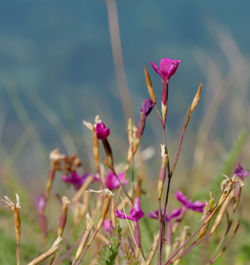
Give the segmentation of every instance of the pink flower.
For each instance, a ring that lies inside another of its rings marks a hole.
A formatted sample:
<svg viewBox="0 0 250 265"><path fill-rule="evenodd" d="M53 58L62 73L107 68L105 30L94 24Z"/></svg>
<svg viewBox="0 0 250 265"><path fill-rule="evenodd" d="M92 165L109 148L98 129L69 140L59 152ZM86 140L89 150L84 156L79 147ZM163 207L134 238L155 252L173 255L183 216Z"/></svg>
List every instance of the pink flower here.
<svg viewBox="0 0 250 265"><path fill-rule="evenodd" d="M103 122L99 122L101 123L97 123L96 126L96 135L99 140L106 140L107 138L110 134L110 129L107 127L106 126Z"/></svg>
<svg viewBox="0 0 250 265"><path fill-rule="evenodd" d="M44 195L41 195L37 197L36 200L36 206L39 212L43 211L46 205L46 200Z"/></svg>
<svg viewBox="0 0 250 265"><path fill-rule="evenodd" d="M177 218L181 215L182 211L182 208L178 208L180 209L175 209L171 212L169 216L167 214L166 217L166 222L170 222L173 219ZM159 219L159 210L157 210L153 212L150 212L147 216L153 219ZM164 212L162 209L162 217L164 213Z"/></svg>
<svg viewBox="0 0 250 265"><path fill-rule="evenodd" d="M238 168L236 168L234 173L242 180L249 175L249 170L244 170L240 163L239 163L237 167Z"/></svg>
<svg viewBox="0 0 250 265"><path fill-rule="evenodd" d="M135 201L134 205L131 209L129 215L125 216L127 215L122 211L116 209L115 212L116 217L123 219L127 219L133 221L133 222L137 222L144 216L144 212L142 210L140 206L140 200L138 196Z"/></svg>
<svg viewBox="0 0 250 265"><path fill-rule="evenodd" d="M188 200L186 196L185 197L181 191L177 191L175 194L176 199L184 205L187 209L191 209L195 211L200 212L202 213L204 209L205 205L205 203L198 201L196 201L192 202L192 200Z"/></svg>
<svg viewBox="0 0 250 265"><path fill-rule="evenodd" d="M78 171L72 171L70 177L66 176L62 176L62 178L61 178L64 182L74 185L75 190L79 190L80 189L82 185L86 180L89 175L90 174L86 173L85 174L81 176L76 172ZM98 181L100 180L96 177L93 177L93 181Z"/></svg>
<svg viewBox="0 0 250 265"><path fill-rule="evenodd" d="M115 212L116 217L123 219L127 219L133 221L134 225L134 237L137 245L140 249L141 244L141 240L140 233L139 225L138 223L140 219L144 216L144 212L142 210L140 206L140 201L139 197L137 197L133 206L130 211L129 215L128 216L122 211L120 211L116 209Z"/></svg>
<svg viewBox="0 0 250 265"><path fill-rule="evenodd" d="M107 188L111 190L111 191L115 189L120 187L120 184L117 178L118 177L121 183L123 184L127 184L128 182L128 180L123 178L125 173L123 172L117 175L117 177L114 174L111 170L110 170L107 175L106 178L105 184Z"/></svg>
<svg viewBox="0 0 250 265"><path fill-rule="evenodd" d="M178 67L180 62L182 61L178 60L173 60L170 58L162 58L160 62L160 72L157 66L154 62L151 62L151 64L156 73L157 73L161 76L162 80L167 81L174 75Z"/></svg>
<svg viewBox="0 0 250 265"><path fill-rule="evenodd" d="M113 228L112 222L110 220L106 219L105 221L104 219L103 226L103 230L107 233L111 233L111 232Z"/></svg>

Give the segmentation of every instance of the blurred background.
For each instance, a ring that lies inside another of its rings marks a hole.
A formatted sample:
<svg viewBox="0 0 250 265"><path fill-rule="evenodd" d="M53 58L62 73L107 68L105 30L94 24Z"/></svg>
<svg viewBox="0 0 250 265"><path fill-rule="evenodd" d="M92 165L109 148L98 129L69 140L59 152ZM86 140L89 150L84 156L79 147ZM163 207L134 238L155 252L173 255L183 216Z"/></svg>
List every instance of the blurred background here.
<svg viewBox="0 0 250 265"><path fill-rule="evenodd" d="M83 163L83 171L94 172L90 133L82 124L82 120L93 121L97 113L111 129L110 141L114 152L116 163L124 161L128 147L127 134L127 118L132 117L136 125L139 119L141 103L148 95L144 78L144 64L149 71L159 104L160 103L161 79L153 70L149 62L154 61L158 66L162 56L181 60L181 64L169 84L169 107L167 121L167 132L170 160L173 160L189 107L200 83L204 84L200 103L193 114L184 140L183 147L171 189L172 199L176 190L180 189L190 198L204 200L208 198L209 189L218 190L224 174L231 176L240 159L244 168L250 168L249 136L250 122L250 66L249 1L237 0L205 1L191 0L163 1L101 0L83 1L13 0L0 2L0 195L8 194L12 198L15 192L20 193L22 200L22 218L28 243L34 248L33 244L38 246L38 226L30 210L34 205L34 199L37 194L43 192L49 169L49 153L56 147L70 155L74 153L79 155ZM160 145L162 141L162 135L157 115L153 112L147 120L145 134L141 144L142 157L147 158L146 163L139 164L140 174L147 178L143 185L145 191L152 190L153 181L158 177L160 165ZM247 180L242 197L241 220L241 228L236 242L219 264L249 264L250 256L250 239L244 236L250 232L250 218L247 207L250 201L249 182ZM5 239L0 246L10 256L1 259L5 262L15 256L9 251L7 241L15 248L15 241L8 236L10 215L1 219L0 237ZM154 209L155 194L149 192L144 195L150 203L143 204L147 212ZM58 177L55 186L67 191L65 186ZM190 260L188 264L202 264ZM153 236L154 228L147 232ZM2 218L6 212L1 211ZM34 253L28 249L26 253ZM148 231L149 225L143 230Z"/></svg>
<svg viewBox="0 0 250 265"><path fill-rule="evenodd" d="M167 132L170 148L170 154L174 155L189 106L200 82L204 87L200 104L194 114L184 141L183 151L178 168L179 172L201 165L206 168L200 178L207 183L220 171L235 143L239 145L235 157L239 157L245 166L249 160L248 141L247 136L250 124L249 61L250 55L249 16L250 2L229 0L213 1L169 1L157 0L104 2L104 0L82 1L46 1L15 0L0 2L0 142L1 176L17 176L27 187L36 186L44 181L49 164L48 153L58 146L62 152L76 153L83 159L85 170L92 170L92 157L90 136L88 130L82 125L82 120L93 121L96 114L100 114L102 119L111 129L111 142L118 161L126 156L127 140L126 131L127 117L132 116L137 124L139 117L139 110L144 99L148 96L145 84L143 65L147 66L159 101L161 86L160 78L149 65L153 61L158 65L162 56L181 60L180 68L170 82L168 122ZM151 177L156 178L154 171L160 164L159 158L160 144L162 140L159 123L154 112L148 120L146 134L141 148L153 148L155 154L149 161L148 169Z"/></svg>

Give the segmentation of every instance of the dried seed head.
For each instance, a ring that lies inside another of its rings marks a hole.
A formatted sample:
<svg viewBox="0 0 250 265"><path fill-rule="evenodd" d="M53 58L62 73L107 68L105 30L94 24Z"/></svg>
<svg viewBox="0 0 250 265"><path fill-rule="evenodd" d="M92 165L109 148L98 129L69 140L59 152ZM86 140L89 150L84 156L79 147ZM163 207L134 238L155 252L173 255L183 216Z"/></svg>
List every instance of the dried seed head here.
<svg viewBox="0 0 250 265"><path fill-rule="evenodd" d="M11 209L13 211L14 215L15 228L16 236L16 241L18 245L20 244L21 232L21 224L19 211L20 207L21 209L19 196L20 195L16 194L16 203L12 202L6 195L2 200L2 201L5 205L5 207L7 207Z"/></svg>
<svg viewBox="0 0 250 265"><path fill-rule="evenodd" d="M50 156L49 156L51 161L56 161L65 159L66 156L65 155L60 153L58 148L57 148L53 150L52 150L50 154Z"/></svg>
<svg viewBox="0 0 250 265"><path fill-rule="evenodd" d="M99 116L100 115L96 115L94 122L94 125L91 123L84 120L83 119L83 124L91 131L93 131L95 129L96 125L97 124L102 122Z"/></svg>
<svg viewBox="0 0 250 265"><path fill-rule="evenodd" d="M114 196L114 192L113 194L109 189L97 190L93 190L91 189L85 192L89 192L101 194L105 196L107 195Z"/></svg>
<svg viewBox="0 0 250 265"><path fill-rule="evenodd" d="M63 205L67 206L68 205L71 203L69 199L65 196L63 196L62 199Z"/></svg>
<svg viewBox="0 0 250 265"><path fill-rule="evenodd" d="M102 121L99 116L100 115L96 115L95 120L95 124L99 123L103 122Z"/></svg>
<svg viewBox="0 0 250 265"><path fill-rule="evenodd" d="M3 196L5 197L2 199L2 201L5 205L3 206L9 208L13 211L15 210L15 208L19 209L21 208L20 203L19 195L17 193L16 196L16 204L10 200L7 196Z"/></svg>
<svg viewBox="0 0 250 265"><path fill-rule="evenodd" d="M93 131L93 125L91 123L84 120L83 123L90 131Z"/></svg>

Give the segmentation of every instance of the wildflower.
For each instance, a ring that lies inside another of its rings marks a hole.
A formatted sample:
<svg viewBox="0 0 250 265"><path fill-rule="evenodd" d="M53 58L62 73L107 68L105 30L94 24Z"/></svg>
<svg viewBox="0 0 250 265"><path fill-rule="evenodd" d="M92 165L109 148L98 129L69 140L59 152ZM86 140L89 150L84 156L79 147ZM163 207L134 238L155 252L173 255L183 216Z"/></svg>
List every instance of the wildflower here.
<svg viewBox="0 0 250 265"><path fill-rule="evenodd" d="M182 208L178 208L180 209L174 209L169 216L167 214L166 217L166 222L170 222L171 220L176 218L180 216L182 211ZM158 220L159 218L159 210L155 210L157 211L151 212L147 215L149 218L156 219ZM164 211L162 209L162 216L164 215Z"/></svg>
<svg viewBox="0 0 250 265"><path fill-rule="evenodd" d="M200 212L202 213L204 209L205 205L205 203L198 201L194 201L193 203L190 199L189 201L186 196L185 197L181 191L177 191L175 194L176 199L180 202L188 209L194 210L195 211Z"/></svg>
<svg viewBox="0 0 250 265"><path fill-rule="evenodd" d="M144 101L142 106L140 110L141 110L142 113L146 116L148 116L153 108L154 106L154 104L152 100L147 98L144 100Z"/></svg>
<svg viewBox="0 0 250 265"><path fill-rule="evenodd" d="M173 60L170 58L162 58L160 62L160 71L154 62L151 62L151 64L156 73L160 75L162 79L163 80L168 82L168 81L175 73L178 67L180 62L182 61L178 60Z"/></svg>
<svg viewBox="0 0 250 265"><path fill-rule="evenodd" d="M61 178L64 182L74 185L75 190L79 190L84 182L85 182L89 174L87 173L86 173L81 176L76 172L78 171L72 171L70 174L72 175L69 177L65 175ZM93 181L99 181L99 178L95 177L93 177Z"/></svg>
<svg viewBox="0 0 250 265"><path fill-rule="evenodd" d="M43 237L45 238L47 234L47 219L45 215L46 199L44 195L41 195L36 198L36 207L38 210L40 217L39 215L39 220L42 233Z"/></svg>
<svg viewBox="0 0 250 265"><path fill-rule="evenodd" d="M99 116L97 116L95 120L95 128L96 136L98 140L102 140L102 143L106 154L108 158L108 160L104 160L104 162L110 169L114 170L114 163L112 150L110 145L108 139L107 139L110 134L110 130L99 118ZM96 158L97 159L99 159L99 150L97 155L97 150L94 150ZM98 164L100 163L98 162L97 162ZM99 167L98 165L97 168ZM96 146L96 143L95 144Z"/></svg>
<svg viewBox="0 0 250 265"><path fill-rule="evenodd" d="M102 227L103 225L103 230L107 233L111 233L111 232L113 228L113 226L111 220L106 219L106 221L105 219L103 223Z"/></svg>
<svg viewBox="0 0 250 265"><path fill-rule="evenodd" d="M107 138L110 134L110 129L107 127L106 126L103 122L100 122L96 124L96 135L99 140L106 140Z"/></svg>
<svg viewBox="0 0 250 265"><path fill-rule="evenodd" d="M151 64L153 68L156 72L158 74L161 76L162 85L161 98L161 110L162 114L163 126L165 127L166 122L166 118L168 109L167 103L168 99L168 82L172 75L173 76L174 75L179 65L180 61L181 60L173 60L170 58L162 58L160 62L160 71L154 62L151 62Z"/></svg>
<svg viewBox="0 0 250 265"><path fill-rule="evenodd" d="M128 183L127 179L124 179L125 172L123 172L119 174L117 174L117 177L116 177L114 173L110 170L107 175L106 178L105 184L107 188L111 190L111 191L115 189L120 187L120 182L122 183L122 184L126 184ZM118 179L116 178L118 177ZM120 181L119 183L119 179Z"/></svg>
<svg viewBox="0 0 250 265"><path fill-rule="evenodd" d="M140 206L140 200L138 196L135 201L134 205L131 209L129 215L127 215L122 211L120 211L116 209L115 212L116 217L123 219L127 219L133 221L134 223L134 237L137 245L140 249L141 244L140 239L140 232L138 223L140 219L144 216L144 212L142 210Z"/></svg>
<svg viewBox="0 0 250 265"><path fill-rule="evenodd" d="M38 210L40 213L44 211L46 204L46 200L44 195L41 195L37 197L36 200L36 206Z"/></svg>
<svg viewBox="0 0 250 265"><path fill-rule="evenodd" d="M234 172L238 177L242 180L249 175L249 170L244 170L240 163L239 163L237 167Z"/></svg>
<svg viewBox="0 0 250 265"><path fill-rule="evenodd" d="M116 217L123 219L127 219L132 221L137 222L144 216L144 212L142 210L140 206L140 200L138 196L135 201L134 205L131 209L129 215L127 215L122 211L116 209L116 212L115 210Z"/></svg>

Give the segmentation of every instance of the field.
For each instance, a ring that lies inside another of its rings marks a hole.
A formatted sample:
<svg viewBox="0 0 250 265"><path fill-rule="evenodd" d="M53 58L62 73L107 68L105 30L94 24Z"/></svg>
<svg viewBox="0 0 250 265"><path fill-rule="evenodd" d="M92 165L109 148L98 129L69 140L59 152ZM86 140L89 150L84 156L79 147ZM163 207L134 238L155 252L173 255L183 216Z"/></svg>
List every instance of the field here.
<svg viewBox="0 0 250 265"><path fill-rule="evenodd" d="M171 49L171 55L165 50L157 61L145 53L145 61L139 68L136 84L143 84L143 89L130 90L125 65L126 53L122 51L116 0L107 0L106 5L110 42L116 85L111 85L116 90L91 90L91 79L83 89L76 84L60 97L58 88L46 98L44 91L20 87L14 74L7 76L1 86L0 153L0 264L99 264L103 265L120 264L181 264L185 265L212 264L245 265L250 264L250 248L249 181L250 142L249 135L250 122L249 91L249 59L242 51L230 32L216 24L215 36L217 51L205 52L199 49L195 51L196 67L192 64L191 69L199 69L203 75L188 74L189 64ZM92 86L105 75L96 71ZM104 77L103 88L111 84Z"/></svg>

